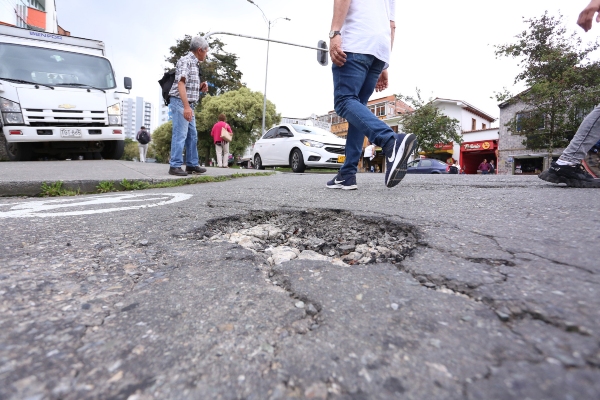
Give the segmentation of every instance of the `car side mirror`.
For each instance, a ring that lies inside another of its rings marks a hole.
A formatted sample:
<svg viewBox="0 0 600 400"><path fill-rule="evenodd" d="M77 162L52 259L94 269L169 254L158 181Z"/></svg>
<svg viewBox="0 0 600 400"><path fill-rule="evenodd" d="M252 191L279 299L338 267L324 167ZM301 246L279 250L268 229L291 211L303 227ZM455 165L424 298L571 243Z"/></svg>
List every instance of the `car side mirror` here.
<svg viewBox="0 0 600 400"><path fill-rule="evenodd" d="M124 80L124 88L128 90L131 90L132 88L132 79L129 77L125 77Z"/></svg>
<svg viewBox="0 0 600 400"><path fill-rule="evenodd" d="M290 132L281 130L280 132L279 130L279 135L282 137L293 137L292 133Z"/></svg>

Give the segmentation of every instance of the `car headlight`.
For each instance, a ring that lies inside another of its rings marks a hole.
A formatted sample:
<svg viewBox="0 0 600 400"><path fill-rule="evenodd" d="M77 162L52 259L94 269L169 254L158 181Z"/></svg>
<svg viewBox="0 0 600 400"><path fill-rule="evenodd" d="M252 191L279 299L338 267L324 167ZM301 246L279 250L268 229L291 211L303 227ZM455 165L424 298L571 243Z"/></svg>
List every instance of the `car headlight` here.
<svg viewBox="0 0 600 400"><path fill-rule="evenodd" d="M108 108L108 115L116 115L120 116L121 114L121 107L120 103L116 103L109 107Z"/></svg>
<svg viewBox="0 0 600 400"><path fill-rule="evenodd" d="M121 125L121 116L109 115L108 119L109 121L109 125Z"/></svg>
<svg viewBox="0 0 600 400"><path fill-rule="evenodd" d="M22 114L20 104L4 98L0 98L0 111L2 115L4 123L7 125L22 124L24 123L23 115Z"/></svg>
<svg viewBox="0 0 600 400"><path fill-rule="evenodd" d="M24 122L23 116L22 113L2 113L4 120L5 124L10 125L19 124L23 124Z"/></svg>
<svg viewBox="0 0 600 400"><path fill-rule="evenodd" d="M19 103L14 102L7 99L1 98L0 99L0 111L3 112L7 112L20 113L21 109Z"/></svg>
<svg viewBox="0 0 600 400"><path fill-rule="evenodd" d="M315 141L306 139L302 140L300 140L303 144L309 147L313 147L320 148L324 147L324 144L320 142Z"/></svg>

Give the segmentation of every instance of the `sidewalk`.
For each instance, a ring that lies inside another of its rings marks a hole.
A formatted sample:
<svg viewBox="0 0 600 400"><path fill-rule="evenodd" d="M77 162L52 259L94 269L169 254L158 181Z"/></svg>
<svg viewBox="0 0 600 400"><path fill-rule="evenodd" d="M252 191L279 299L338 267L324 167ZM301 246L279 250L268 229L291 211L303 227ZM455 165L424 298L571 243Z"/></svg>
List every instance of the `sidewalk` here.
<svg viewBox="0 0 600 400"><path fill-rule="evenodd" d="M82 192L94 192L101 181L111 181L117 183L124 179L154 183L183 178L168 174L169 164L144 163L116 160L74 160L70 161L9 162L0 162L0 196L35 196L41 193L41 184L62 181L65 188L77 190L78 189ZM207 167L207 173L199 175L189 175L189 177L196 176L226 176L236 174L252 174L260 171L249 169Z"/></svg>

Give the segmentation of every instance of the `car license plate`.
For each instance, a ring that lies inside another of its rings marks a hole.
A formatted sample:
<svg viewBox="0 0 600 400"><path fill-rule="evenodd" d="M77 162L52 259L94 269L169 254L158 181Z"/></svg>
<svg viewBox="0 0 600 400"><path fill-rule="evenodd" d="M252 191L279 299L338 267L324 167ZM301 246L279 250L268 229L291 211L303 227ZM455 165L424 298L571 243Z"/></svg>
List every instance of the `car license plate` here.
<svg viewBox="0 0 600 400"><path fill-rule="evenodd" d="M60 129L60 131L61 137L66 138L81 138L82 134L81 129L67 128L63 129Z"/></svg>
<svg viewBox="0 0 600 400"><path fill-rule="evenodd" d="M341 156L340 154L337 159L338 163L344 163L345 161L345 156Z"/></svg>

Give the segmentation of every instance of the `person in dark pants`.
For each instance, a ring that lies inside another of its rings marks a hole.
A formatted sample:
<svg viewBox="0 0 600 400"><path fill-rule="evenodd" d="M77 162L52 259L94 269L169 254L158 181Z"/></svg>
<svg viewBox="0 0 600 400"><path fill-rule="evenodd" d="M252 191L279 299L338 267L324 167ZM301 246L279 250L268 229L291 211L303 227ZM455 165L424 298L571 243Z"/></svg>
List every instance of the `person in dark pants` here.
<svg viewBox="0 0 600 400"><path fill-rule="evenodd" d="M552 162L550 168L539 175L540 179L553 183L564 183L568 186L575 187L600 188L600 179L596 179L588 173L581 163L588 152L600 139L600 105L598 105L583 121L572 140L556 162ZM592 27L594 16L597 22L600 22L600 0L592 0L588 5L580 14L577 22L587 33Z"/></svg>
<svg viewBox="0 0 600 400"><path fill-rule="evenodd" d="M333 63L332 68L334 88L334 105L336 113L347 120L349 124L345 154L345 161L337 175L326 184L327 188L348 190L357 189L356 176L365 135L370 142L382 147L386 165L385 185L390 188L397 185L406 174L408 157L417 145L416 137L412 134L397 134L386 124L375 116L366 105L374 90L381 91L388 87L388 68L395 30L395 0L334 0L334 10L330 34L330 55Z"/></svg>

